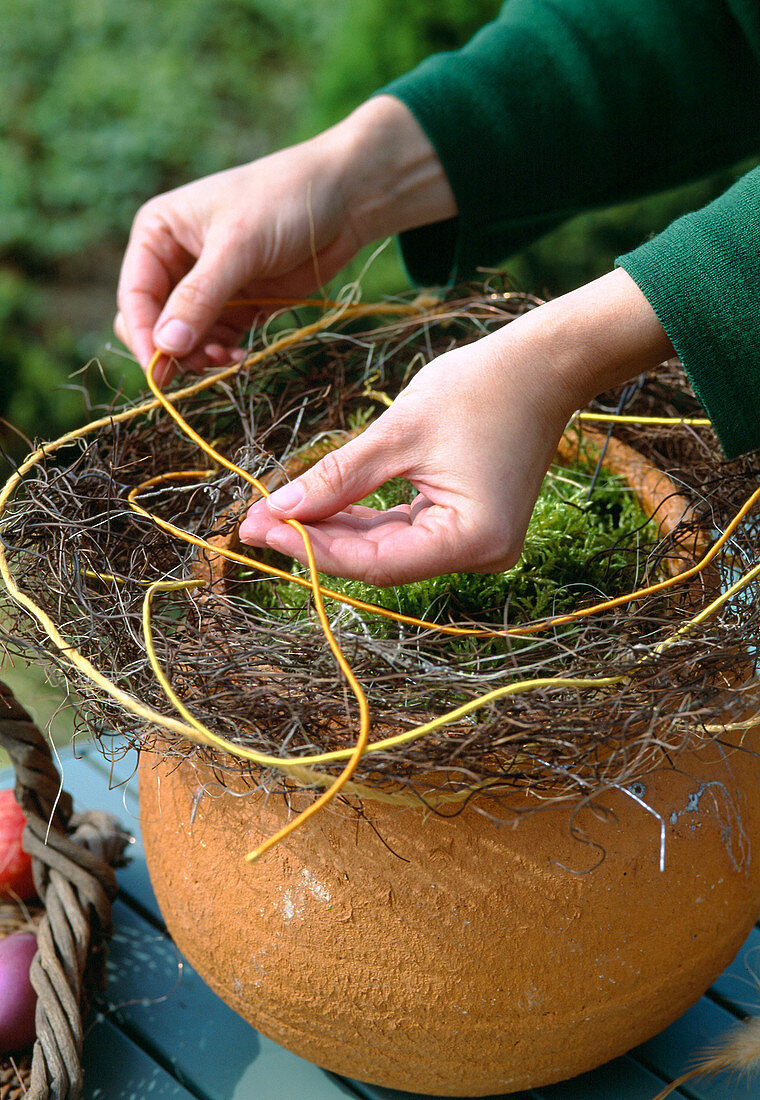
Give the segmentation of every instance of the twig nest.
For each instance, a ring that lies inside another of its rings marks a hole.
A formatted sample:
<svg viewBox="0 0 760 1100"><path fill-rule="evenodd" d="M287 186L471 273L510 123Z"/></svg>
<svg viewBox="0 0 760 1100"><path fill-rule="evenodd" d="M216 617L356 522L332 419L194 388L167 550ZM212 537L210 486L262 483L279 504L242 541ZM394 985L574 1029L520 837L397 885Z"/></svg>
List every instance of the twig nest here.
<svg viewBox="0 0 760 1100"><path fill-rule="evenodd" d="M760 903L760 780L755 754L712 744L653 770L630 790L612 790L589 803L565 802L539 809L536 797L509 795L512 823L495 824L489 813L508 818L507 806L476 799L453 818L365 801L361 816L340 805L318 815L252 867L243 858L314 796L246 795L242 778L222 789L213 772L196 761L163 764L146 754L140 768L142 823L151 877L163 913L179 947L215 991L262 1032L296 1053L330 1070L381 1085L443 1096L487 1095L540 1086L581 1073L628 1050L663 1028L694 1002L734 956L756 918Z"/></svg>
<svg viewBox="0 0 760 1100"><path fill-rule="evenodd" d="M725 467L700 418L679 421L694 405L680 371L650 379L608 408L626 407L620 440L595 437L581 418L566 444L618 469L655 523L622 525L603 554L581 537L581 571L560 581L571 610L560 615L553 596L526 616L553 618L525 625L512 590L494 602L456 601L441 616L487 626L461 648L411 615L385 636L344 608L334 618L342 645L369 697L372 743L342 795L349 801L325 811L252 868L242 858L315 796L244 792L249 759L266 768L261 785L332 782L335 750L350 752L358 731L344 679L310 611L255 579L280 569L236 553L236 523L252 484L271 487L320 445L362 429L382 388L397 394L410 367L503 325L529 303L506 291L445 301L428 313L402 303L350 305L261 341L241 365L175 391L160 416L150 402L114 411L30 454L0 493L0 573L19 610L18 635L83 691L88 722L160 748L161 767L143 763L144 828L157 895L177 940L209 982L263 1031L323 1065L385 1084L452 1095L502 1092L574 1074L625 1049L663 1025L694 999L734 953L758 909L758 775L750 753L726 753L725 725L748 711L757 692L749 657L760 622L760 534L750 512L760 498L753 458ZM230 786L225 792L188 741L228 747L218 766ZM409 796L440 772L446 779L434 802L440 818ZM593 470L584 502L567 500L584 526ZM215 441L198 467L197 434ZM547 537L556 560L564 545ZM579 791L586 802L558 802ZM391 791L401 805L380 802Z"/></svg>

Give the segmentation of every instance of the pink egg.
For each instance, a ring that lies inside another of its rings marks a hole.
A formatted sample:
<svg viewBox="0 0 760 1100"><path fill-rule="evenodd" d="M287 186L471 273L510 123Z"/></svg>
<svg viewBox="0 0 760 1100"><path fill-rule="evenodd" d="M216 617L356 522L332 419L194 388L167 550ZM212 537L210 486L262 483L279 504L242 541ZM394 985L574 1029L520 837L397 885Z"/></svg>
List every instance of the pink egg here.
<svg viewBox="0 0 760 1100"><path fill-rule="evenodd" d="M0 940L0 1054L10 1053L30 1045L35 1037L35 1009L37 996L31 984L29 975L30 965L37 949L37 938L32 932L18 932Z"/></svg>

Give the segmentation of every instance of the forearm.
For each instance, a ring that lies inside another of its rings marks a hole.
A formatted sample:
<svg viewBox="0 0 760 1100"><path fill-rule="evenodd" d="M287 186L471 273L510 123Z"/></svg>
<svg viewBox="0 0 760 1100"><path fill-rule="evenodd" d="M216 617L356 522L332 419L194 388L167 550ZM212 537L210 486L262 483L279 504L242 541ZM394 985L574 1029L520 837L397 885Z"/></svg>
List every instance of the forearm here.
<svg viewBox="0 0 760 1100"><path fill-rule="evenodd" d="M635 282L620 268L549 303L536 312L553 347L567 346L569 364L565 369L573 372L567 381L573 388L577 407L582 407L597 395L658 365L675 354L672 344L653 309Z"/></svg>
<svg viewBox="0 0 760 1100"><path fill-rule="evenodd" d="M525 326L524 336L533 348L534 363L525 376L525 385L539 387L544 402L556 405L560 418L566 419L598 394L627 380L673 356L673 347L654 311L634 281L620 268L578 289L544 304L486 339L507 348L511 345L513 325Z"/></svg>
<svg viewBox="0 0 760 1100"><path fill-rule="evenodd" d="M453 192L433 146L420 125L406 106L394 96L379 95L367 101L333 129L331 138L341 159L341 183L344 205L358 240L363 244L413 228L444 220L456 215L457 210Z"/></svg>

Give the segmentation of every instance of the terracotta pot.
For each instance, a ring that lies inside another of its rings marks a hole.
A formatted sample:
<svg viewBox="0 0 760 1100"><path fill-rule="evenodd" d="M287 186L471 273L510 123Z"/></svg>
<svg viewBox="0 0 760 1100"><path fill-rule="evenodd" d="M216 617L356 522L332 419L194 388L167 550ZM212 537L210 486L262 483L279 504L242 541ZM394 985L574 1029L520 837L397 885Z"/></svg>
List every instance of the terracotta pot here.
<svg viewBox="0 0 760 1100"><path fill-rule="evenodd" d="M510 796L515 826L493 824L484 801L472 803L452 818L365 800L363 818L335 804L304 825L253 867L243 857L314 797L301 791L289 799L255 793L241 799L242 778L224 790L209 769L192 760L166 765L144 753L140 766L141 818L151 878L167 925L181 950L214 990L262 1033L329 1070L389 1087L444 1096L490 1095L544 1085L582 1072L624 1052L663 1028L697 999L734 956L760 911L760 778L754 754L709 746L653 771L628 791L612 790L591 807L565 803L520 816L537 804L528 794ZM666 529L688 506L665 476L657 475ZM760 737L752 730L743 742L760 748Z"/></svg>
<svg viewBox="0 0 760 1100"><path fill-rule="evenodd" d="M497 827L472 806L448 821L421 811L364 803L371 824L337 808L323 812L252 867L242 857L283 824L289 812L281 796L236 796L223 792L208 769L190 763L166 767L145 754L140 768L141 817L151 879L168 926L179 947L212 988L256 1028L294 1052L330 1070L380 1085L443 1096L480 1096L536 1087L583 1072L622 1053L662 1029L693 1003L733 958L760 911L760 777L754 756L711 749L649 775L635 791L664 821L664 870L660 870L660 822L625 793L615 792L601 800L607 815L565 806L544 810L510 826ZM571 838L570 824L585 831L587 844ZM304 807L307 794L292 798L293 811Z"/></svg>

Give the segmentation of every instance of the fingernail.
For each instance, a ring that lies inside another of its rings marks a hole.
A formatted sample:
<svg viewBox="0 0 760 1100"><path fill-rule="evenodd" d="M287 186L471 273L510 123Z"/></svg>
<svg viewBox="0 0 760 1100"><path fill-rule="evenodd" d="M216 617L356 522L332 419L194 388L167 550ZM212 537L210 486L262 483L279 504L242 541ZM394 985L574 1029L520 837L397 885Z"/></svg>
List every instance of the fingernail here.
<svg viewBox="0 0 760 1100"><path fill-rule="evenodd" d="M190 350L193 340L193 332L189 325L178 319L170 319L156 332L156 339L163 350L173 353L181 354Z"/></svg>
<svg viewBox="0 0 760 1100"><path fill-rule="evenodd" d="M289 511L296 507L303 499L305 495L303 487L297 480L286 484L270 495L267 500L267 504L268 508L283 512Z"/></svg>
<svg viewBox="0 0 760 1100"><path fill-rule="evenodd" d="M240 526L238 530L238 534L241 541L246 542L250 540L255 544L256 536L256 530L254 526L246 521L244 521Z"/></svg>

